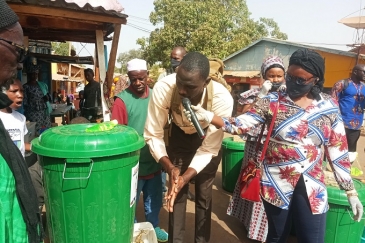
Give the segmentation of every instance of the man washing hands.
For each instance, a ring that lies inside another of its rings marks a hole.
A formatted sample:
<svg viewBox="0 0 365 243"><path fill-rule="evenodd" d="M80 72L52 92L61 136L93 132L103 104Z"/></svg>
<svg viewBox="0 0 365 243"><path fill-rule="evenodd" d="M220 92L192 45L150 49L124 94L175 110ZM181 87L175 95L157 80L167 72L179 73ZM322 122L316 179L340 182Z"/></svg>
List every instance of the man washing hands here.
<svg viewBox="0 0 365 243"><path fill-rule="evenodd" d="M182 59L176 74L168 75L155 84L153 94L149 103L148 112L144 133L145 139L155 160L160 163L168 174L170 179L167 197L167 205L169 213L169 243L184 243L186 208L187 198L190 180L195 177L195 243L209 242L210 236L212 201L212 187L216 172L221 159L221 144L223 137L223 131L206 122L199 122L206 135L205 139L200 139L195 128L183 113L182 98L188 98L193 106L200 105L220 116L228 116L232 113L233 101L231 95L224 86L210 79L209 74L210 67L208 58L197 52L190 52ZM166 134L164 128L170 116L172 121ZM165 150L168 144L168 151Z"/></svg>

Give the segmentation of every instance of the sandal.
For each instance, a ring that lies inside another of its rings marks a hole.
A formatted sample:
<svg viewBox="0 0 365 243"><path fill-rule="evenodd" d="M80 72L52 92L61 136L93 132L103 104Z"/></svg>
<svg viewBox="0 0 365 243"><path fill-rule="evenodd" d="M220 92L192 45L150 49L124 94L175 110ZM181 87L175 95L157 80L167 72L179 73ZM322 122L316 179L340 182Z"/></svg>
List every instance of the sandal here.
<svg viewBox="0 0 365 243"><path fill-rule="evenodd" d="M156 227L155 229L156 237L157 235L157 240L160 242L167 242L168 240L168 234L164 229L163 231L160 227Z"/></svg>

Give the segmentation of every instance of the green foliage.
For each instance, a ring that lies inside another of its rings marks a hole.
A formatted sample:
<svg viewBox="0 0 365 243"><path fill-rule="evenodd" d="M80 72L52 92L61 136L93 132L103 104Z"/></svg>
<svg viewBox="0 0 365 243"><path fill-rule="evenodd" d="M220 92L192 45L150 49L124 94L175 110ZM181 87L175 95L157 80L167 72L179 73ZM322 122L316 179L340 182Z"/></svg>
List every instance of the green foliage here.
<svg viewBox="0 0 365 243"><path fill-rule="evenodd" d="M287 35L285 33L281 32L279 27L276 22L272 19L268 18L260 18L260 22L259 24L264 26L263 29L267 31L266 32L265 36L274 38L286 40L287 39Z"/></svg>
<svg viewBox="0 0 365 243"><path fill-rule="evenodd" d="M53 50L55 55L68 56L70 56L69 50L70 46L69 48L70 43L68 42L51 42L52 50ZM74 50L76 50L74 46L72 45L71 44L71 49Z"/></svg>
<svg viewBox="0 0 365 243"><path fill-rule="evenodd" d="M117 63L120 63L121 68L118 68L114 71L117 72L117 71L120 73L125 73L127 72L126 65L127 67L127 62L135 58L143 59L143 57L142 50L138 49L132 49L126 52L120 53L119 54L117 59Z"/></svg>
<svg viewBox="0 0 365 243"><path fill-rule="evenodd" d="M137 40L143 52L143 57L151 64L161 60L164 67L169 67L169 58L171 50L176 46L183 46L189 51L198 51L210 57L214 57L223 58L239 50L262 37L271 37L281 39L287 39L287 35L281 32L276 22L272 19L262 18L258 21L251 19L245 0L154 0L154 10L150 15L150 22L156 26L164 25L152 31L149 38L141 38Z"/></svg>
<svg viewBox="0 0 365 243"><path fill-rule="evenodd" d="M114 73L118 73L122 74L122 67L115 66L114 69Z"/></svg>
<svg viewBox="0 0 365 243"><path fill-rule="evenodd" d="M153 86L157 80L160 74L159 69L160 71L160 66L158 64L154 64L154 66L153 64L149 70L149 76L153 81L152 85L150 85L152 88Z"/></svg>

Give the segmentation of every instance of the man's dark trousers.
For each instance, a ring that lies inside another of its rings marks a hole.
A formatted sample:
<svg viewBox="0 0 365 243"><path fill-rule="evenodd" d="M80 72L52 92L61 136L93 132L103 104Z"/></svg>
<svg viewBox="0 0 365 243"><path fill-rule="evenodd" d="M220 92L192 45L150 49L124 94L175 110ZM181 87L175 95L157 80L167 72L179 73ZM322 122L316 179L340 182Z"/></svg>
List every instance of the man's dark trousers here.
<svg viewBox="0 0 365 243"><path fill-rule="evenodd" d="M351 152L356 152L357 146L357 142L360 136L360 130L356 130L345 128L345 130L348 146L348 151Z"/></svg>
<svg viewBox="0 0 365 243"><path fill-rule="evenodd" d="M209 242L211 229L212 192L212 186L221 158L221 150L216 158L215 156L211 161L195 178L195 239L194 243L202 243ZM169 158L174 164L176 166L181 169L181 174L183 174L187 169L197 150L201 145L203 140L200 139L197 134L186 134L177 126L173 124L169 141ZM169 243L184 243L186 209L187 197L189 182L180 191L175 201L173 213L169 213L169 227L168 231L169 235Z"/></svg>

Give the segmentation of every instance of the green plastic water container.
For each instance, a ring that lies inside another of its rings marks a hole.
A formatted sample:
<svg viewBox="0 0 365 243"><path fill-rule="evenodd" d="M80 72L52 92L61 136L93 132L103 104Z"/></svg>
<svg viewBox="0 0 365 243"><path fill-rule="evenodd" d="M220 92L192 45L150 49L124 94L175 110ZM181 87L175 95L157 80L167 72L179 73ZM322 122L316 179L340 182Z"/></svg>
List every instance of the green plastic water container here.
<svg viewBox="0 0 365 243"><path fill-rule="evenodd" d="M237 180L239 176L243 158L245 145L244 141L238 142L233 141L233 137L223 138L222 145L222 188L227 191L233 193Z"/></svg>
<svg viewBox="0 0 365 243"><path fill-rule="evenodd" d="M364 218L359 222L353 221L353 214L346 195L344 191L332 186L327 186L328 198L330 210L327 213L326 226L325 243L360 243L362 235L364 228ZM359 198L364 206L365 200L365 185L358 180L354 180L354 184L357 191L359 195Z"/></svg>
<svg viewBox="0 0 365 243"><path fill-rule="evenodd" d="M32 151L39 155L39 161L43 168L44 184L46 196L47 225L51 242L62 243L98 243L102 242L119 243L132 243L134 222L136 192L138 177L138 169L139 151L145 144L144 139L132 128L125 126L118 125L109 131L86 133L85 129L95 124L78 124L56 127L46 130L40 137L32 141Z"/></svg>

